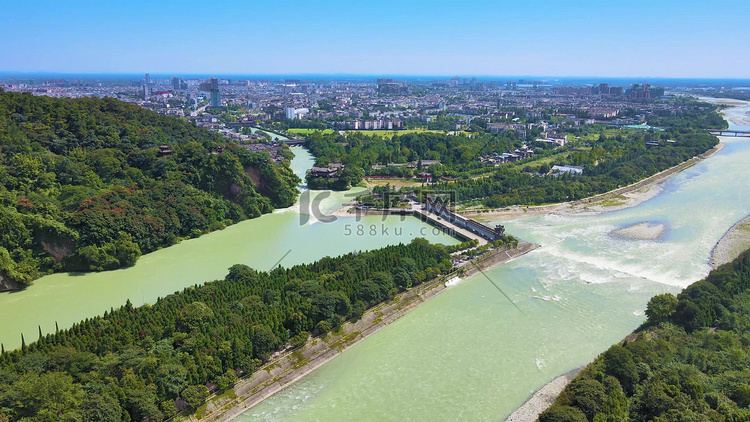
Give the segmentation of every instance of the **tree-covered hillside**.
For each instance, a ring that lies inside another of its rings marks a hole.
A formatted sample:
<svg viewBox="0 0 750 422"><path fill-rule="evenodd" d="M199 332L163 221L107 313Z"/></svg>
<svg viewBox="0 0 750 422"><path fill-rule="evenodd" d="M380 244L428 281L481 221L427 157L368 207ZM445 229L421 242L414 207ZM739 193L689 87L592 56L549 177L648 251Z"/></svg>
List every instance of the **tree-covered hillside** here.
<svg viewBox="0 0 750 422"><path fill-rule="evenodd" d="M203 403L209 393L229 387L241 376L254 372L271 353L287 343L297 347L304 344L310 334L324 333L339 326L346 318L358 319L366 308L384 300L400 290L433 278L451 268L448 253L443 245L432 245L424 239L416 239L407 245L401 244L374 251L348 254L286 269L279 267L268 273L258 272L244 265L234 265L224 279L189 288L159 300L152 306L133 307L129 302L124 306L56 333L47 335L15 351L0 353L0 421L63 421L92 422L161 421L184 409L194 409Z"/></svg>
<svg viewBox="0 0 750 422"><path fill-rule="evenodd" d="M678 295L662 294L651 299L646 312L648 319L644 325L620 344L614 345L580 373L558 398L553 406L540 416L542 422L563 421L750 421L750 250L734 261L711 272L708 277L689 286Z"/></svg>
<svg viewBox="0 0 750 422"><path fill-rule="evenodd" d="M276 164L265 154L252 153L234 144L229 144L219 135L181 120L165 116L110 98L59 99L25 94L0 92L0 284L20 287L46 273L57 270L86 271L111 269L133 264L140 255L174 243L185 237L193 237L294 203L298 180L286 163Z"/></svg>

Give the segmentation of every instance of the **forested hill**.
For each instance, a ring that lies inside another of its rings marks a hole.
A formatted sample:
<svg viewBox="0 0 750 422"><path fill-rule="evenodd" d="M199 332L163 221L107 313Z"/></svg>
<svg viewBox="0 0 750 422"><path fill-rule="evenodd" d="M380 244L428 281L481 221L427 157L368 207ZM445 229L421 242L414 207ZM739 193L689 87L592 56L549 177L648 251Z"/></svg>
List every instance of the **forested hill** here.
<svg viewBox="0 0 750 422"><path fill-rule="evenodd" d="M286 162L276 165L267 154L252 153L234 144L229 144L219 135L181 120L157 114L137 106L109 98L60 99L0 91L0 288L20 287L49 272L59 270L80 271L105 270L132 265L140 255L178 242L181 238L193 237L294 203L298 181ZM256 187L248 172L258 176Z"/></svg>
<svg viewBox="0 0 750 422"><path fill-rule="evenodd" d="M648 317L647 323L621 343L613 346L580 373L558 398L553 406L539 417L542 422L571 421L750 421L750 250L734 261L711 272L708 277L686 288L677 296L669 294L658 295L650 300L646 313Z"/></svg>

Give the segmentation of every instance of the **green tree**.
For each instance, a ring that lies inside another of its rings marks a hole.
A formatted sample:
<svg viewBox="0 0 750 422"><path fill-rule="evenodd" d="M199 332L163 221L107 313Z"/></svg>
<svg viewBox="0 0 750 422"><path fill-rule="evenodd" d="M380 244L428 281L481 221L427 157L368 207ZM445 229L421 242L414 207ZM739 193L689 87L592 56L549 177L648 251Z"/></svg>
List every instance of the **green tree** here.
<svg viewBox="0 0 750 422"><path fill-rule="evenodd" d="M614 345L604 353L603 357L606 373L613 376L618 379L626 393L631 394L639 380L638 371L631 352L619 345Z"/></svg>
<svg viewBox="0 0 750 422"><path fill-rule="evenodd" d="M85 422L119 422L122 418L122 409L118 401L110 395L92 394L87 396L82 405L80 412L82 417Z"/></svg>
<svg viewBox="0 0 750 422"><path fill-rule="evenodd" d="M168 393L175 397L177 397L181 391L185 389L187 385L187 370L184 366L177 364L163 364L158 369L156 382Z"/></svg>
<svg viewBox="0 0 750 422"><path fill-rule="evenodd" d="M554 405L539 416L539 422L588 422L588 420L583 412L577 408L569 406Z"/></svg>
<svg viewBox="0 0 750 422"><path fill-rule="evenodd" d="M40 375L32 372L23 376L13 384L11 391L7 393L17 412L19 417L28 417L40 421L54 422L60 420L68 414L73 413L81 404L84 398L84 393L80 384L74 384L72 376L54 371Z"/></svg>
<svg viewBox="0 0 750 422"><path fill-rule="evenodd" d="M205 303L196 301L186 306L180 313L179 320L183 326L189 330L197 330L203 322L213 317L213 312Z"/></svg>
<svg viewBox="0 0 750 422"><path fill-rule="evenodd" d="M270 328L264 325L260 325L253 328L251 339L255 356L260 357L267 357L268 352L269 353L277 347L278 341L276 336Z"/></svg>
<svg viewBox="0 0 750 422"><path fill-rule="evenodd" d="M208 389L203 385L193 385L186 388L181 394L182 397L188 407L192 409L196 409L198 407L203 404L208 397L209 393Z"/></svg>
<svg viewBox="0 0 750 422"><path fill-rule="evenodd" d="M675 313L678 304L678 300L672 293L667 293L663 294L657 295L650 299L647 305L646 314L649 324L658 324L662 322L668 321L671 316Z"/></svg>

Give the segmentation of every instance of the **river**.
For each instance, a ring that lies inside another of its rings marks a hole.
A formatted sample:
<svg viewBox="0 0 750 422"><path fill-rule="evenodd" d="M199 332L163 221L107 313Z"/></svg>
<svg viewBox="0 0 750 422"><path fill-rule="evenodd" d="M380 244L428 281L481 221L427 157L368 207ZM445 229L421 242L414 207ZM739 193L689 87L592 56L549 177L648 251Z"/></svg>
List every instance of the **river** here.
<svg viewBox="0 0 750 422"><path fill-rule="evenodd" d="M306 378L241 415L237 421L303 421L352 420L365 421L438 420L503 420L532 393L556 376L587 363L643 323L645 306L651 295L676 291L705 276L711 269L707 263L713 247L727 229L750 212L750 191L746 188L750 173L750 138L722 138L726 146L719 153L663 182L663 192L638 206L599 215L547 215L502 222L510 234L543 245L540 249L486 272L521 309L512 306L482 274L463 281L340 355ZM667 231L657 240L634 240L613 236L609 232L641 222L663 224ZM750 107L732 110L727 116L745 114Z"/></svg>
<svg viewBox="0 0 750 422"><path fill-rule="evenodd" d="M283 267L312 262L325 256L335 256L357 250L368 250L402 242L407 243L415 237L424 237L433 242L453 244L457 241L415 218L368 216L359 221L348 218L329 223L319 222L311 211L312 205L300 210L299 203L292 207L239 223L224 229L142 256L133 267L107 272L81 274L59 273L39 278L33 285L22 291L0 294L0 341L7 350L20 347L22 332L27 343L38 339L38 326L45 333L54 332L56 324L62 329L82 320L102 314L112 308L121 306L129 299L136 306L148 303L189 286L225 277L229 267L240 262L261 270L270 270L278 261ZM342 202L348 201L359 188L349 192L312 191L309 195L322 213L338 208ZM295 156L290 166L301 179L314 162L312 155L303 147L292 147Z"/></svg>
<svg viewBox="0 0 750 422"><path fill-rule="evenodd" d="M502 420L543 384L558 375L586 363L642 323L645 304L654 293L674 292L709 273L708 259L712 246L732 224L750 213L750 195L745 184L750 175L750 139L724 138L725 148L716 155L667 180L660 194L637 207L599 215L539 216L501 222L512 235L543 245L538 250L486 272L521 309L510 304L482 274L463 281L351 348L299 382L241 415L237 420ZM357 235L357 222L342 218L333 223L320 223L295 206L143 256L133 268L84 275L56 274L41 278L25 291L0 294L0 341L8 348L19 347L21 331L28 342L35 340L38 324L46 332L54 330L56 320L62 328L122 304L128 298L137 306L194 284L223 277L231 264L244 263L264 271L278 261L287 266L352 251L376 248L426 234L431 241L456 242L415 219L369 217L361 224L376 225L377 233ZM658 241L629 240L610 235L610 231L640 222L663 223L667 230ZM295 148L294 170L301 176L314 160L305 149ZM346 198L346 193L333 193L320 205L323 210L333 209ZM748 106L730 111L738 116L750 110Z"/></svg>

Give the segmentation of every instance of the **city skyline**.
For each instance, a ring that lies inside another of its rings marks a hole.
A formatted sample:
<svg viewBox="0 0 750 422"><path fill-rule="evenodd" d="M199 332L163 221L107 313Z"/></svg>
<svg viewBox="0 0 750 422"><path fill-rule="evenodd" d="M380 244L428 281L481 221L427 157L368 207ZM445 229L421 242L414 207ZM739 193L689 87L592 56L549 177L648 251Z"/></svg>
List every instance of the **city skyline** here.
<svg viewBox="0 0 750 422"><path fill-rule="evenodd" d="M688 2L619 2L603 5L587 0L566 4L538 1L521 4L478 1L456 7L455 3L411 1L405 4L389 1L366 5L337 1L321 3L247 4L234 1L211 7L193 2L166 2L157 7L139 1L116 5L79 2L60 4L40 0L16 5L0 17L0 52L4 59L0 72L93 73L210 74L269 74L408 75L428 77L434 75L557 75L561 77L704 78L727 79L749 78L750 49L744 41L750 38L750 29L731 24L731 17L750 14L750 3L724 0L720 5Z"/></svg>

